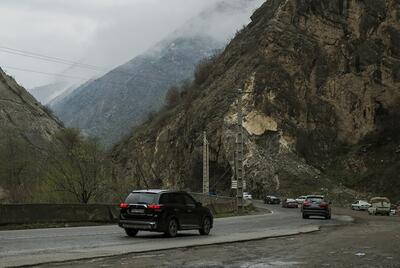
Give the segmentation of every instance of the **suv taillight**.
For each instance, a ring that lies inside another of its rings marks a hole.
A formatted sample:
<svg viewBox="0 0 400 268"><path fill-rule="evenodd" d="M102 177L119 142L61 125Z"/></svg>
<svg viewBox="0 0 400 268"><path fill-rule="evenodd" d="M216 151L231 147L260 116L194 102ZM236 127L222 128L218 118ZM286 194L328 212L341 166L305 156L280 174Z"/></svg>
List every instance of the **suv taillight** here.
<svg viewBox="0 0 400 268"><path fill-rule="evenodd" d="M310 206L310 202L306 200L306 201L303 202L303 207L307 207Z"/></svg>
<svg viewBox="0 0 400 268"><path fill-rule="evenodd" d="M147 209L153 210L156 211L161 211L161 210L163 206L164 205L156 204L149 204L151 205L147 205Z"/></svg>
<svg viewBox="0 0 400 268"><path fill-rule="evenodd" d="M324 202L322 202L318 205L322 208L327 208L328 207L328 203Z"/></svg>
<svg viewBox="0 0 400 268"><path fill-rule="evenodd" d="M149 209L160 209L161 207L161 205L153 204L151 204L146 207Z"/></svg>
<svg viewBox="0 0 400 268"><path fill-rule="evenodd" d="M129 204L127 203L120 203L119 207L122 209L127 209L129 206Z"/></svg>

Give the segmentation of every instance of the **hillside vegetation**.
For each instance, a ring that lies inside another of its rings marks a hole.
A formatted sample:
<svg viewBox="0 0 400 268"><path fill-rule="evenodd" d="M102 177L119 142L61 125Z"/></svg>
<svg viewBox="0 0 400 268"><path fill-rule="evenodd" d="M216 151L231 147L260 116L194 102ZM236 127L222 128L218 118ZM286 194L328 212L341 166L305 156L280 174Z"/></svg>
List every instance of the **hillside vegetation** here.
<svg viewBox="0 0 400 268"><path fill-rule="evenodd" d="M7 75L0 68L0 203L74 202L85 203L96 201L106 202L115 198L115 192L110 191L111 173L110 162L101 146L97 140L83 137L78 130L70 129L65 129L58 119L54 117L50 111L36 100L23 88L17 84L13 78Z"/></svg>

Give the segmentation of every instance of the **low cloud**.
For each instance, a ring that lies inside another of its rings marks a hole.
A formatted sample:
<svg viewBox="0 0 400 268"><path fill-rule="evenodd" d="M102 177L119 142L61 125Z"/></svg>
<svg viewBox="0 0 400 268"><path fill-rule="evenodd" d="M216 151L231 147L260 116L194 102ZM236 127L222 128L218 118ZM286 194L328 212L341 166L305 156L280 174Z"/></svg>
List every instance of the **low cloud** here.
<svg viewBox="0 0 400 268"><path fill-rule="evenodd" d="M3 28L0 32L0 46L23 50L85 63L98 66L107 70L127 61L143 52L179 28L192 18L224 0L89 0L82 1L78 0L1 0L0 5L0 24ZM103 73L77 68L70 68L64 65L52 63L5 53L0 50L0 66L7 66L52 73L59 73L79 77L99 76ZM253 2L241 12L225 13L224 23L219 23L222 19L217 15L211 20L215 27L209 27L209 23L203 26L209 29L210 35L229 38L221 34L240 27L247 22L252 10L261 4L264 0L226 0L241 2ZM4 68L10 73L27 88L53 82L54 77Z"/></svg>

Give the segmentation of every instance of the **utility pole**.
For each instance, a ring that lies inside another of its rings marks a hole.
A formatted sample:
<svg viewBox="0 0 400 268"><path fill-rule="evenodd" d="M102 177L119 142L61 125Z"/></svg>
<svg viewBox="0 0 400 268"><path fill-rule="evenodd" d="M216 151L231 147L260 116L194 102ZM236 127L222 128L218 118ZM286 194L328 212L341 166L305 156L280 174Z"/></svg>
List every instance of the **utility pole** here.
<svg viewBox="0 0 400 268"><path fill-rule="evenodd" d="M206 131L204 131L203 134L203 192L204 194L208 194L209 192L209 145L206 134Z"/></svg>
<svg viewBox="0 0 400 268"><path fill-rule="evenodd" d="M243 120L242 103L242 90L238 88L237 117L237 128L236 147L235 168L237 187L237 192L236 194L238 211L241 211L243 208L243 182L244 178L243 161L243 150L244 146L243 135L243 129L242 124Z"/></svg>

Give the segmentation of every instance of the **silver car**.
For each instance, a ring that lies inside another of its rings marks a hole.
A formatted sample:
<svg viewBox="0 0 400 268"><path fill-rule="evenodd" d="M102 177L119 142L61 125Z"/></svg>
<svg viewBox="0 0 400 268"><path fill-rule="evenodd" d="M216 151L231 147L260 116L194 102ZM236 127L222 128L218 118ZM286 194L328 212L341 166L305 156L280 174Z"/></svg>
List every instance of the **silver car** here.
<svg viewBox="0 0 400 268"><path fill-rule="evenodd" d="M366 201L362 200L358 200L352 204L351 205L351 209L354 210L368 210L368 208L372 205Z"/></svg>

